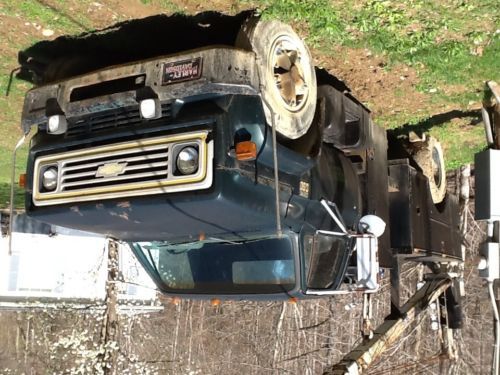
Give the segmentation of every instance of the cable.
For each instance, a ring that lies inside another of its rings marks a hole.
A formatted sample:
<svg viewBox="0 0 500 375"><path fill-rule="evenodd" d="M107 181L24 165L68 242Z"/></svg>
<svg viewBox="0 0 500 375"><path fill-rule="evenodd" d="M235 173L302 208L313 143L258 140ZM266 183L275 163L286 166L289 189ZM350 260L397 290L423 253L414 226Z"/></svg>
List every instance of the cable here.
<svg viewBox="0 0 500 375"><path fill-rule="evenodd" d="M20 68L22 67L17 67L10 72L9 79L6 89L5 96L8 97L11 89L12 81L13 83L14 74L22 69Z"/></svg>
<svg viewBox="0 0 500 375"><path fill-rule="evenodd" d="M256 156L256 158L254 162L255 172L255 180L254 182L257 186L258 182L258 162L259 158L264 150L266 145L267 140L268 128L268 124L266 123L264 123L264 134L262 144Z"/></svg>
<svg viewBox="0 0 500 375"><path fill-rule="evenodd" d="M499 373L500 346L500 321L498 308L496 303L493 286L493 282L489 281L488 284L488 290L493 309L495 324L495 341L493 358L492 371L492 375L498 375Z"/></svg>
<svg viewBox="0 0 500 375"><path fill-rule="evenodd" d="M278 238L281 238L282 234L281 219L280 212L279 179L278 159L277 150L277 139L275 119L274 113L272 112L272 108L266 100L262 97L264 103L271 112L272 138L273 157L274 179L275 199L276 221L276 233Z"/></svg>

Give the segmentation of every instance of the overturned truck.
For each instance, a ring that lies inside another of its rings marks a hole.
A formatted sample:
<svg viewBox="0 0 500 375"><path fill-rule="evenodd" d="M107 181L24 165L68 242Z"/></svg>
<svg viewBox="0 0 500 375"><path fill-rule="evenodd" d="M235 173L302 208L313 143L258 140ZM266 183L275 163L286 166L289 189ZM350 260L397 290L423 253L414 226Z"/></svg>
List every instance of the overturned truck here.
<svg viewBox="0 0 500 375"><path fill-rule="evenodd" d="M17 76L37 84L26 96L21 124L25 134L32 133L26 176L26 213L45 222L99 233L128 243L161 291L170 295L196 298L263 299L294 298L360 291L371 293L378 289L380 267L392 267L396 259L403 258L433 264L461 261L456 197L447 194L441 147L432 137L389 133L373 123L368 109L354 97L344 83L321 68L315 68L308 49L290 27L276 21L264 21L250 11L233 16L205 13L194 16L156 16L124 23L99 32L38 43L19 54L21 69Z"/></svg>

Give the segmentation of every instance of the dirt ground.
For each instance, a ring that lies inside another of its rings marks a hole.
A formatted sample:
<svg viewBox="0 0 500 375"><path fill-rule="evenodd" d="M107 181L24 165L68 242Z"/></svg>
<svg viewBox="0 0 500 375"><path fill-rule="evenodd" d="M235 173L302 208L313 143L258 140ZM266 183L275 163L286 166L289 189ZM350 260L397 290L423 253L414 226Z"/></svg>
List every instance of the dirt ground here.
<svg viewBox="0 0 500 375"><path fill-rule="evenodd" d="M415 70L403 64L392 66L390 70L386 69L387 65L387 60L380 56L375 55L370 51L362 49L354 49L340 48L331 56L324 56L317 54L318 64L345 81L355 95L371 109L374 116L394 114L405 111L410 113L429 112L431 105L427 96L416 90L416 86L419 81Z"/></svg>

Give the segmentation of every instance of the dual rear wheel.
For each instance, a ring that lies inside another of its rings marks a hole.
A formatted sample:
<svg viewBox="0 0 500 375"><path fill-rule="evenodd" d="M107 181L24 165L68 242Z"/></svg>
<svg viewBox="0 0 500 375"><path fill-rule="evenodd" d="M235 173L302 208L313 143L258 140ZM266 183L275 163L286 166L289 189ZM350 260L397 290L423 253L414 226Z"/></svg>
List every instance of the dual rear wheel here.
<svg viewBox="0 0 500 375"><path fill-rule="evenodd" d="M423 174L428 178L430 191L433 203L437 204L442 202L444 200L446 193L446 175L443 151L440 142L435 138L431 136L425 135L421 138L413 141L410 134L410 139L409 148L414 160L421 169Z"/></svg>

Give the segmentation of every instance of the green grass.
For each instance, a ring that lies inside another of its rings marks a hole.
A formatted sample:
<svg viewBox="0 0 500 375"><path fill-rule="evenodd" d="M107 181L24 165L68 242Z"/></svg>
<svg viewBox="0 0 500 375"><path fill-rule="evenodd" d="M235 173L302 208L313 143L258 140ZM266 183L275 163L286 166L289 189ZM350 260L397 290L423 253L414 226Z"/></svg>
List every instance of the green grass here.
<svg viewBox="0 0 500 375"><path fill-rule="evenodd" d="M425 70L421 73L421 80L420 89L424 91L429 88L437 85L456 84L468 85L472 89L478 85L489 79L498 80L500 77L500 64L499 60L500 52L500 35L496 34L492 39L489 45L485 47L482 56L476 56L471 53L469 47L465 44L454 41L450 41L442 44L434 48L430 47L421 50L414 58L425 66Z"/></svg>
<svg viewBox="0 0 500 375"><path fill-rule="evenodd" d="M7 207L8 205L10 195L11 177L12 149L11 147L7 148L0 145L0 207ZM15 208L24 208L24 191L18 185L18 177L21 173L25 173L25 169L28 149L25 145L18 152L16 163L15 198Z"/></svg>
<svg viewBox="0 0 500 375"><path fill-rule="evenodd" d="M266 0L258 3L264 8L263 15L264 19L277 19L303 27L307 30L307 43L314 47L321 47L333 43L338 44L346 39L346 29L341 17L341 12L332 6L330 0L304 0L300 1L292 0Z"/></svg>
<svg viewBox="0 0 500 375"><path fill-rule="evenodd" d="M183 9L170 0L141 0L141 3L145 5L151 5L156 6L162 8L166 11L168 12L172 12L183 13Z"/></svg>
<svg viewBox="0 0 500 375"><path fill-rule="evenodd" d="M0 124L0 207L7 207L10 194L11 166L12 152L15 145L22 134L20 127L20 116L25 92L29 89L30 85L15 78L12 82L9 96L5 97L5 91L7 87L9 79L9 73L0 74L0 112L2 115L2 120ZM27 152L26 146L19 151L16 164L16 180L20 173L24 173L26 164ZM24 199L22 190L18 188L16 183L15 207L22 208ZM8 65L9 69L15 64L9 64L8 60L4 58L0 62L3 73Z"/></svg>
<svg viewBox="0 0 500 375"><path fill-rule="evenodd" d="M388 56L390 63L401 62L417 68L421 82L419 88L424 92L439 85L460 84L473 88L481 84L485 79L500 79L500 67L498 59L500 48L500 38L497 32L498 26L499 8L497 3L489 0L472 0L466 5L461 2L439 2L424 0L414 0L399 3L387 1L370 0L363 2L364 6L356 12L354 17L350 20L353 37L345 43L365 47Z"/></svg>
<svg viewBox="0 0 500 375"><path fill-rule="evenodd" d="M57 6L53 7L40 1L34 0L26 0L22 1L16 0L2 0L0 7L0 11L12 17L20 17L27 22L34 22L46 29L52 29L71 34L78 33L92 29L91 22L82 14L73 11L67 7L67 2L60 0L57 1ZM80 3L90 4L92 1L85 0Z"/></svg>
<svg viewBox="0 0 500 375"><path fill-rule="evenodd" d="M429 133L441 141L444 149L446 169L448 170L455 169L466 163L470 163L474 158L474 154L482 150L486 147L484 139L484 129L482 124L475 126L466 126L461 128L453 123L447 123L442 126L432 128Z"/></svg>

